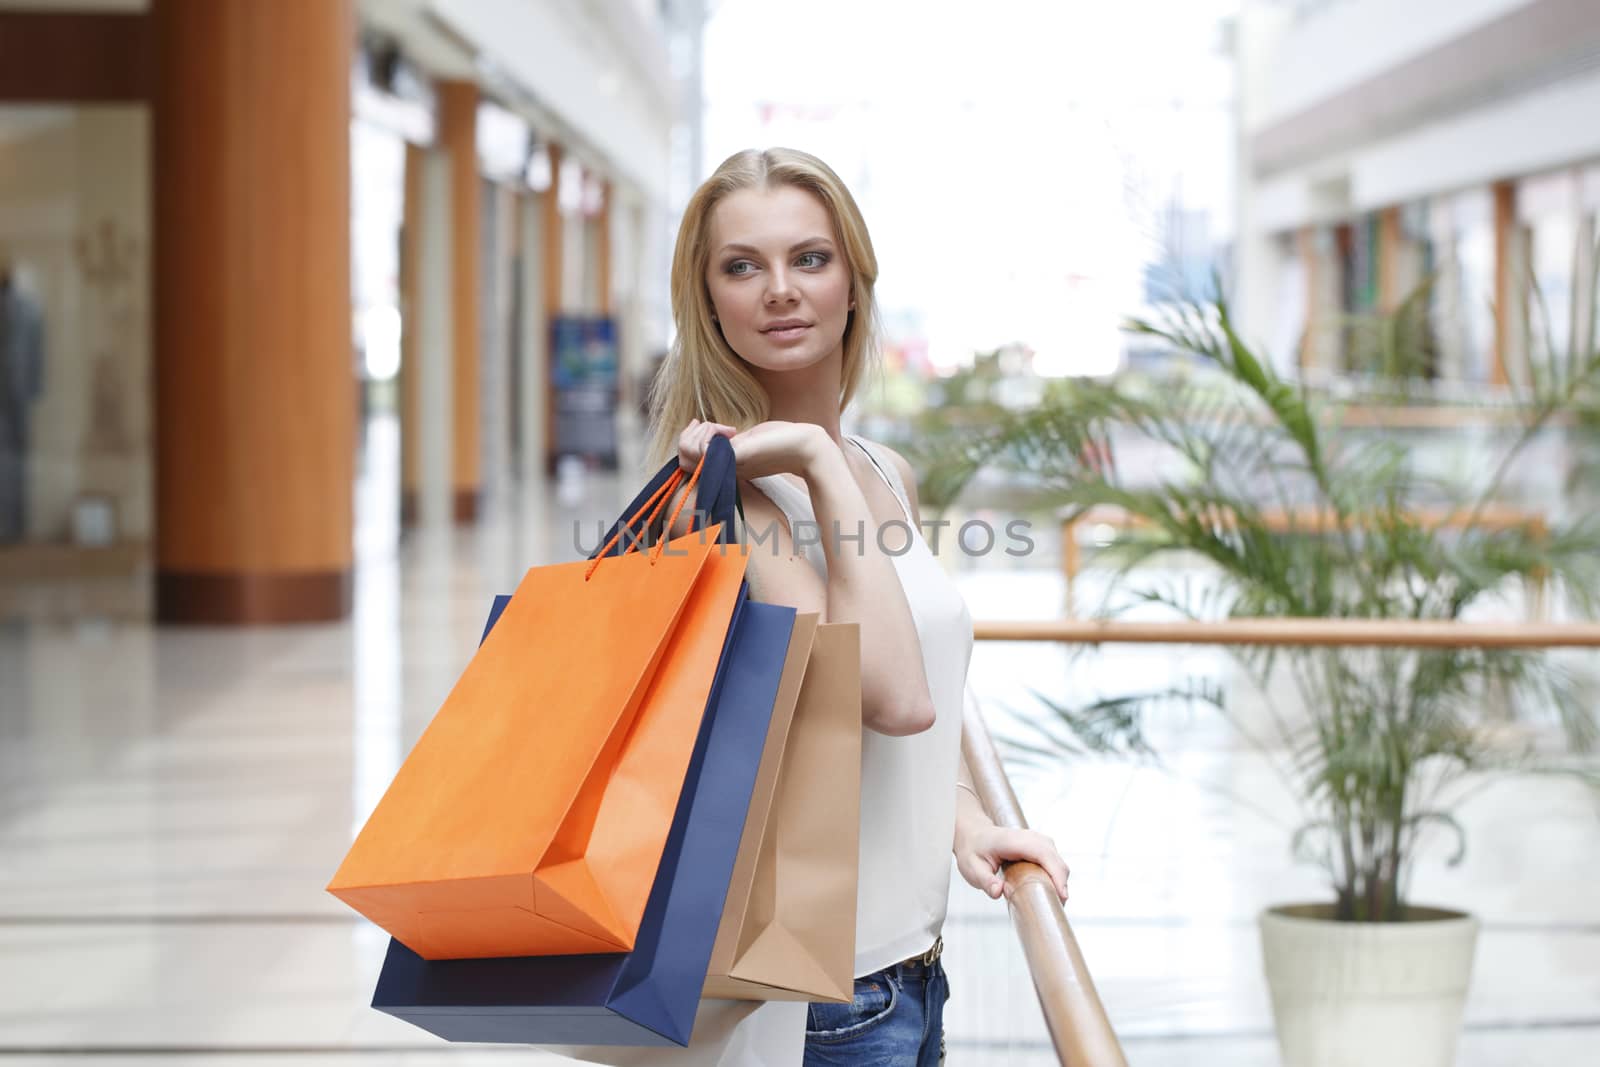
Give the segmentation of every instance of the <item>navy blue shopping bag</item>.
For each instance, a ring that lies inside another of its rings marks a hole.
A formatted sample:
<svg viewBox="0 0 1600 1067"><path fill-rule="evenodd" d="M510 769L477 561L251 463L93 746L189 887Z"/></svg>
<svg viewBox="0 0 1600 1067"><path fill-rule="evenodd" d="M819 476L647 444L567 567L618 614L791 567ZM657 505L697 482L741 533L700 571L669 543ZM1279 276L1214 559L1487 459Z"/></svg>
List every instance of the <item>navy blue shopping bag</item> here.
<svg viewBox="0 0 1600 1067"><path fill-rule="evenodd" d="M717 434L708 444L700 477L696 487L696 511L703 519L703 526L722 523L721 543L734 543L734 515L744 518L735 469L735 457L729 439ZM674 457L663 465L607 532L600 544L605 545L622 530L628 518L638 512L667 481L680 464ZM624 534L609 554L620 554L629 546L631 536L643 537L643 530ZM664 524L667 513L663 509L662 520Z"/></svg>

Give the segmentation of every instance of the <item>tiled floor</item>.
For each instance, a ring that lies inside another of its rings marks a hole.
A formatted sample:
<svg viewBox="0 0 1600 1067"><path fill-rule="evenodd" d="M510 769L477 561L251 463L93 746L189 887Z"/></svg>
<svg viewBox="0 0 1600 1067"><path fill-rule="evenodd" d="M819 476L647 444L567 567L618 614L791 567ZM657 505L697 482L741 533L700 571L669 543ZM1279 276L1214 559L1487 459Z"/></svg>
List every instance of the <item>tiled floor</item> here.
<svg viewBox="0 0 1600 1067"><path fill-rule="evenodd" d="M489 1064L550 1062L530 1050L453 1048L366 1007L384 940L321 890L352 834L469 655L489 600L530 563L573 556L571 521L608 516L621 502L615 480L501 497L477 531L412 536L395 549L392 463L373 463L361 488L360 559L354 617L341 625L259 630L155 629L137 620L140 598L113 590L62 622L37 591L0 631L0 1064ZM1268 903L1322 896L1315 873L1289 863L1283 828L1255 810L1285 811L1284 791L1260 758L1209 722L1199 721L1164 738L1166 770L1091 759L1015 775L1026 811L1059 841L1074 870L1070 918L1134 1067L1277 1063L1253 917ZM1415 897L1473 910L1484 922L1459 1063L1465 1067L1600 1064L1600 798L1569 782L1541 779L1500 784L1464 810L1472 846L1459 869L1428 862L1417 873ZM1006 910L955 881L947 934L952 1065L1054 1063ZM1128 678L1232 677L1226 659L1211 651L1127 650L1072 661L1053 648L980 646L972 674L999 730L1030 706L1026 688L1067 693ZM962 570L962 583L976 617L1056 615L1062 590L1049 560L1027 568ZM374 457L393 446L377 426Z"/></svg>

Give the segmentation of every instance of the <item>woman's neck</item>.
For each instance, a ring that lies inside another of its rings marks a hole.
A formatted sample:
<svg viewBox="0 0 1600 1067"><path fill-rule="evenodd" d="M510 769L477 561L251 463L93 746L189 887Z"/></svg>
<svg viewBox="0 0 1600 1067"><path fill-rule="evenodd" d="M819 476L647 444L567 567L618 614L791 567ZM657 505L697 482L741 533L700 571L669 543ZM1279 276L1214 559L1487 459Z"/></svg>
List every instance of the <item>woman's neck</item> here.
<svg viewBox="0 0 1600 1067"><path fill-rule="evenodd" d="M766 391L769 402L769 418L773 420L814 424L822 427L836 444L842 445L839 402L842 385L842 349L810 367L794 371L774 372L753 368L757 379Z"/></svg>

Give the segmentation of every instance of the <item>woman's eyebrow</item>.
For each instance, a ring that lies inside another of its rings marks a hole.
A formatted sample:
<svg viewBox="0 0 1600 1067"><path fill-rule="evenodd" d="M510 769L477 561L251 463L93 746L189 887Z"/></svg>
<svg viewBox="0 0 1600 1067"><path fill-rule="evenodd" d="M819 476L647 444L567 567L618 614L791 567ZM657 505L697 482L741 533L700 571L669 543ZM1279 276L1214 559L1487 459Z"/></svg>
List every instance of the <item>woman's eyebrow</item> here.
<svg viewBox="0 0 1600 1067"><path fill-rule="evenodd" d="M809 238L792 245L788 250L791 254L803 248L814 245L826 245L831 246L832 242L827 238L818 236ZM731 243L723 246L720 253L733 252L740 252L752 254L759 254L759 250L749 245L737 243Z"/></svg>

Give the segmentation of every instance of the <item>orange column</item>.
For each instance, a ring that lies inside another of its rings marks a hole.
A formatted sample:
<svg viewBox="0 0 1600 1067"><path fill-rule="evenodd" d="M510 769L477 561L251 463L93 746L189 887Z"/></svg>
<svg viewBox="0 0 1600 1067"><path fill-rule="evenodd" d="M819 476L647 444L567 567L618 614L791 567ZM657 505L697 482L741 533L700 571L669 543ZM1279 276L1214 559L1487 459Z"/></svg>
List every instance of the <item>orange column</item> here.
<svg viewBox="0 0 1600 1067"><path fill-rule="evenodd" d="M611 286L612 264L611 226L612 188L610 181L604 181L601 186L601 197L600 212L596 220L597 231L596 236L597 313L603 317L612 314L612 295Z"/></svg>
<svg viewBox="0 0 1600 1067"><path fill-rule="evenodd" d="M546 338L550 337L550 321L563 310L563 221L559 206L563 152L560 146L552 143L548 147L551 182L542 199L543 215L542 235L544 244L543 255L544 307L547 321L542 325ZM556 444L556 422L554 389L546 389L545 454L547 463L554 461ZM556 356L551 349L545 366L535 369L550 381L550 363Z"/></svg>
<svg viewBox="0 0 1600 1067"><path fill-rule="evenodd" d="M422 173L427 150L414 144L407 144L405 152L403 222L402 226L399 282L402 323L399 395L402 460L401 496L401 522L407 525L416 524L419 515L420 455L420 397L419 388L420 358L420 316L419 261L421 245L423 189Z"/></svg>
<svg viewBox="0 0 1600 1067"><path fill-rule="evenodd" d="M1402 234L1400 208L1392 206L1381 210L1379 214L1378 237L1378 309L1381 313L1388 314L1396 311L1403 297L1399 275Z"/></svg>
<svg viewBox="0 0 1600 1067"><path fill-rule="evenodd" d="M1517 306L1519 294L1513 273L1515 268L1513 246L1517 233L1515 183L1503 180L1493 185L1493 214L1495 269L1495 301L1494 347L1491 356L1491 383L1498 386L1508 385L1509 380L1507 366L1511 347L1512 333L1521 317Z"/></svg>
<svg viewBox="0 0 1600 1067"><path fill-rule="evenodd" d="M451 240L451 286L453 485L454 516L457 522L472 522L477 518L482 483L480 433L480 231L482 223L476 144L476 120L479 95L475 83L462 81L438 82L439 143L450 159Z"/></svg>
<svg viewBox="0 0 1600 1067"><path fill-rule="evenodd" d="M156 0L151 16L158 57L154 95L156 612L163 622L270 623L338 619L349 612L356 397L350 294L350 75L354 22L350 0Z"/></svg>
<svg viewBox="0 0 1600 1067"><path fill-rule="evenodd" d="M551 183L543 198L543 216L545 306L548 314L555 315L562 309L562 280L563 246L562 218L559 205L560 195L561 171L564 155L559 145L550 144L547 150L550 161Z"/></svg>
<svg viewBox="0 0 1600 1067"><path fill-rule="evenodd" d="M1311 363L1320 309L1318 305L1319 285L1318 261L1315 249L1315 232L1313 227L1305 226L1297 231L1295 237L1296 248L1301 260L1305 283L1305 315L1299 345L1298 362L1302 372L1306 371Z"/></svg>

